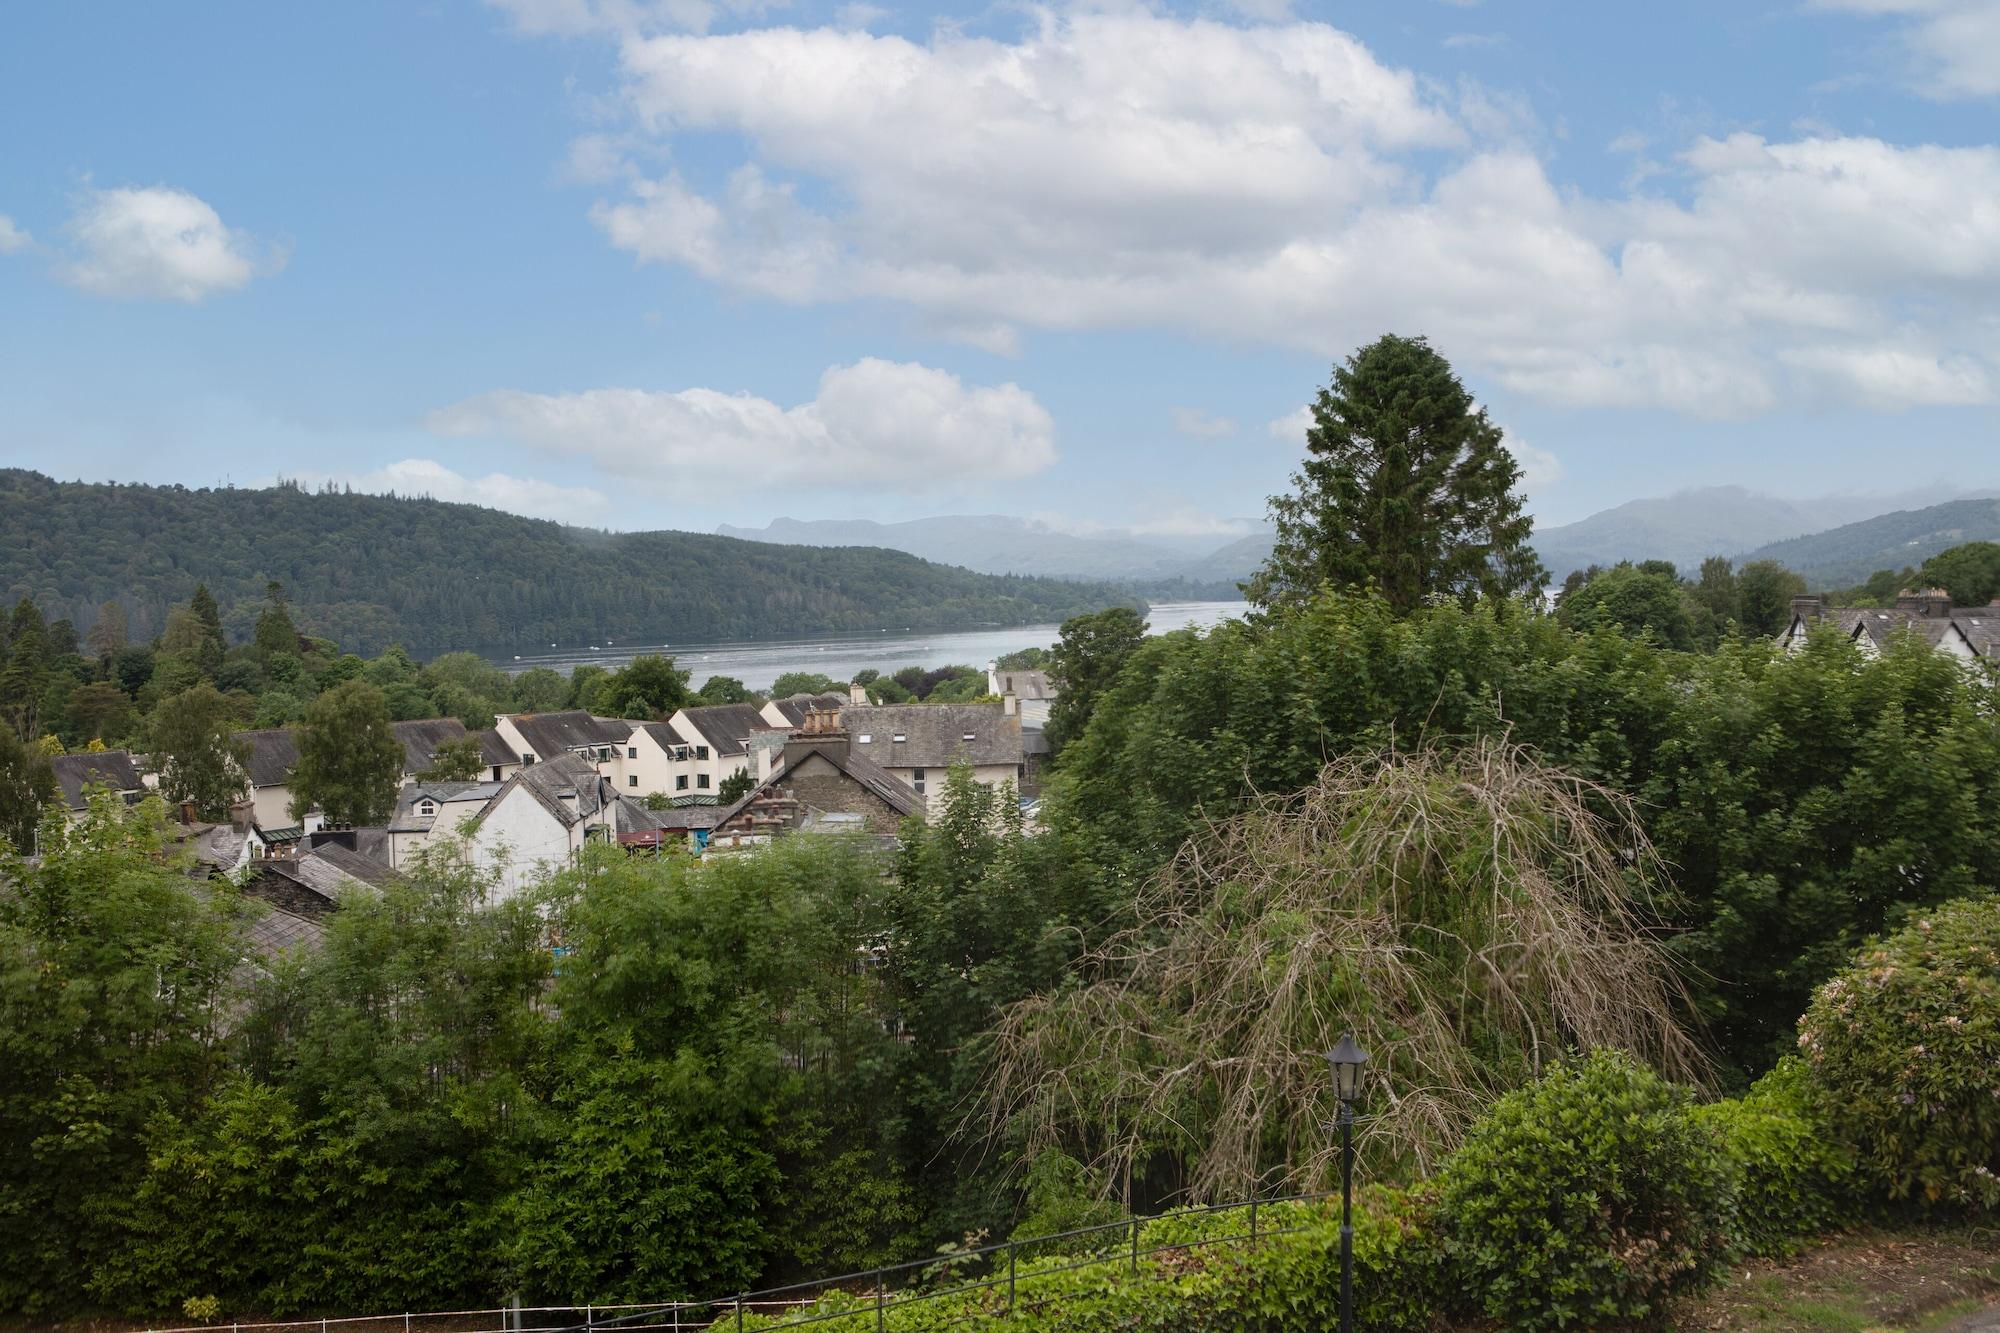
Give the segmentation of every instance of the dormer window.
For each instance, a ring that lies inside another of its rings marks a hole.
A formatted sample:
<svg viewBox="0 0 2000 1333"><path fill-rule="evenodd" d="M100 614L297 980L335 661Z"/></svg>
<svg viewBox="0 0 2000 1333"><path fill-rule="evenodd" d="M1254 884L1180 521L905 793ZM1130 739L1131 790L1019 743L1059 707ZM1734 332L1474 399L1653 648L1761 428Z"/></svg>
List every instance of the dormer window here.
<svg viewBox="0 0 2000 1333"><path fill-rule="evenodd" d="M962 734L962 740L966 742L971 742L975 740L975 734L970 732Z"/></svg>
<svg viewBox="0 0 2000 1333"><path fill-rule="evenodd" d="M872 734L868 733L862 733L857 738L857 742L861 744L867 744L872 742Z"/></svg>
<svg viewBox="0 0 2000 1333"><path fill-rule="evenodd" d="M893 733L892 740L895 743L905 743L907 739L906 733Z"/></svg>
<svg viewBox="0 0 2000 1333"><path fill-rule="evenodd" d="M434 816L436 812L436 807L433 801L426 799L421 802L419 806L419 811L422 816Z"/></svg>
<svg viewBox="0 0 2000 1333"><path fill-rule="evenodd" d="M536 761L536 756L531 752L521 752L521 762L524 766L533 765Z"/></svg>

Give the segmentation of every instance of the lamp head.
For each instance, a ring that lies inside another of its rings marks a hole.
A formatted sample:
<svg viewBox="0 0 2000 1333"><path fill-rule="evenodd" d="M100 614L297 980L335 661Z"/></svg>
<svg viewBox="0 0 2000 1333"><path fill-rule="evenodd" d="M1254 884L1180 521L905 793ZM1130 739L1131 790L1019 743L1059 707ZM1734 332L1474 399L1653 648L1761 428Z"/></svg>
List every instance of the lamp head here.
<svg viewBox="0 0 2000 1333"><path fill-rule="evenodd" d="M1346 1102L1358 1101L1366 1090L1368 1053L1357 1044L1351 1031L1343 1034L1335 1048L1325 1054L1332 1072L1335 1090L1339 1100Z"/></svg>

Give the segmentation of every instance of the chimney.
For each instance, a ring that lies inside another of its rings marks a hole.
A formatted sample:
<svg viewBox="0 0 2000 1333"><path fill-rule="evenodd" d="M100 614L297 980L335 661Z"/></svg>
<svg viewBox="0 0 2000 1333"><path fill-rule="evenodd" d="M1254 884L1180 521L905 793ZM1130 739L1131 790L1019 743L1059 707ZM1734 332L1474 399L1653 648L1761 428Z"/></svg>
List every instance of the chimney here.
<svg viewBox="0 0 2000 1333"><path fill-rule="evenodd" d="M180 803L178 812L179 822L185 826L191 826L197 822L197 812L196 803L192 800L184 800Z"/></svg>
<svg viewBox="0 0 2000 1333"><path fill-rule="evenodd" d="M869 697L865 686L859 683L849 683L849 700L851 704L865 706L869 704Z"/></svg>
<svg viewBox="0 0 2000 1333"><path fill-rule="evenodd" d="M1800 595L1791 599L1791 607L1794 618L1803 618L1808 624L1823 618L1825 613L1824 598L1818 595Z"/></svg>
<svg viewBox="0 0 2000 1333"><path fill-rule="evenodd" d="M254 802L245 798L234 803L230 807L229 816L232 829L240 833L247 833L254 822Z"/></svg>
<svg viewBox="0 0 2000 1333"><path fill-rule="evenodd" d="M823 752L839 761L844 761L849 751L850 737L842 722L842 713L829 708L815 707L807 711L802 725L788 738L784 748L782 767L788 771L803 758L815 752Z"/></svg>
<svg viewBox="0 0 2000 1333"><path fill-rule="evenodd" d="M1001 699L1004 716L1015 716L1018 712L1019 703L1018 698L1012 690L1008 690L1001 695Z"/></svg>

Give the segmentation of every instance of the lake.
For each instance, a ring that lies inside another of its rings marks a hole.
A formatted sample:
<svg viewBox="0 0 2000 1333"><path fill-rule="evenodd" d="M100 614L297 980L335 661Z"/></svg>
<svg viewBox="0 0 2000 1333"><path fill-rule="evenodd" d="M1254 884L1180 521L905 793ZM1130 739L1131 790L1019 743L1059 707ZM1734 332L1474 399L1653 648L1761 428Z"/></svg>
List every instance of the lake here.
<svg viewBox="0 0 2000 1333"><path fill-rule="evenodd" d="M697 689L711 676L735 677L751 690L766 690L779 675L792 671L814 671L841 681L870 666L886 674L909 664L929 668L961 663L983 670L989 660L1026 648L1053 646L1060 626L1047 624L1001 629L958 631L898 631L856 632L774 641L608 643L491 659L513 674L537 667L550 667L566 675L584 662L617 668L643 652L672 655ZM1149 614L1149 632L1158 633L1188 627L1207 628L1245 613L1247 605L1240 601L1170 602L1153 605Z"/></svg>

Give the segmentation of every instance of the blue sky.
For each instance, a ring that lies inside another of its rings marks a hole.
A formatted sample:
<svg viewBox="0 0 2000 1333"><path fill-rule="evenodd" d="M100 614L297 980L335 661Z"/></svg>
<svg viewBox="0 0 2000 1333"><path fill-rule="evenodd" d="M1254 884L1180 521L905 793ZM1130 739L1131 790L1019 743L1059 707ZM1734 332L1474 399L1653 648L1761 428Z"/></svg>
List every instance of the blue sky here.
<svg viewBox="0 0 2000 1333"><path fill-rule="evenodd" d="M594 526L696 528L797 517L1013 512L1067 527L1232 535L1282 487L1301 450L1294 417L1342 354L1384 330L1430 335L1518 444L1537 515L1559 523L1635 496L1731 482L1788 495L2000 484L2000 146L2000 0L1838 0L1640 5L1362 0L1347 4L923 8L685 0L350 0L343 4L29 4L0 23L0 460L62 477L244 485L282 475L462 498Z"/></svg>

